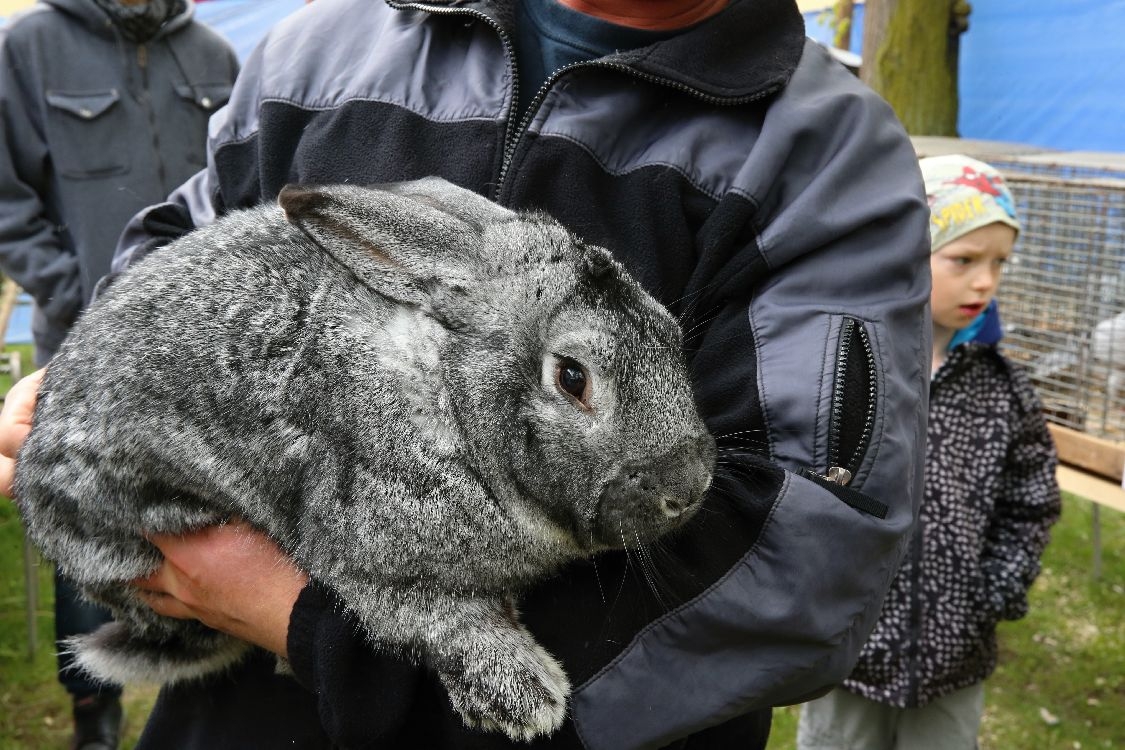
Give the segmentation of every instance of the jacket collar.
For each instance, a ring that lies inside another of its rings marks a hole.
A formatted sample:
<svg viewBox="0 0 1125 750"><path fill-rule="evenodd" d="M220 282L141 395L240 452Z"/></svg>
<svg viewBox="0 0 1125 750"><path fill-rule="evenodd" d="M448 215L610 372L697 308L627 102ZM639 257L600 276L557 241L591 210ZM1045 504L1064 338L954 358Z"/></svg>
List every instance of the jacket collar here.
<svg viewBox="0 0 1125 750"><path fill-rule="evenodd" d="M108 37L116 37L117 33L108 15L92 0L41 0L46 4L74 18L98 35ZM161 38L181 28L191 22L194 14L194 5L193 0L185 0L186 4L185 10L166 22L155 38Z"/></svg>
<svg viewBox="0 0 1125 750"><path fill-rule="evenodd" d="M681 34L649 46L604 58L601 62L626 68L637 74L721 103L736 103L762 97L783 87L791 77L801 57L805 42L804 22L794 0L732 0L725 9ZM394 8L414 8L439 13L468 13L486 16L505 33L511 33L512 0L385 0Z"/></svg>

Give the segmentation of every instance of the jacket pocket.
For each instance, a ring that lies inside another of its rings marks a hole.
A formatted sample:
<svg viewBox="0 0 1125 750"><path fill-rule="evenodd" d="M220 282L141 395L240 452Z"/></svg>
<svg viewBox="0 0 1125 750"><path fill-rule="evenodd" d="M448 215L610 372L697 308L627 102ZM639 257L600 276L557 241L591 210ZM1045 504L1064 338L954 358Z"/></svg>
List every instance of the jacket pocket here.
<svg viewBox="0 0 1125 750"><path fill-rule="evenodd" d="M178 117L183 132L193 134L180 144L184 149L183 158L194 167L200 168L206 165L206 138L197 134L207 134L209 117L228 102L232 89L230 83L184 83L173 86L176 97L180 103Z"/></svg>
<svg viewBox="0 0 1125 750"><path fill-rule="evenodd" d="M183 99L193 103L209 115L228 102L232 89L232 85L225 83L197 83L195 84L178 84L174 87L177 95Z"/></svg>
<svg viewBox="0 0 1125 750"><path fill-rule="evenodd" d="M45 99L49 106L46 125L51 158L57 172L62 176L75 179L88 179L128 173L130 166L130 135L117 88L91 91L45 91Z"/></svg>
<svg viewBox="0 0 1125 750"><path fill-rule="evenodd" d="M827 446L827 478L839 484L847 486L860 471L874 436L878 414L879 388L878 366L870 332L863 321L853 317L841 317L832 378Z"/></svg>

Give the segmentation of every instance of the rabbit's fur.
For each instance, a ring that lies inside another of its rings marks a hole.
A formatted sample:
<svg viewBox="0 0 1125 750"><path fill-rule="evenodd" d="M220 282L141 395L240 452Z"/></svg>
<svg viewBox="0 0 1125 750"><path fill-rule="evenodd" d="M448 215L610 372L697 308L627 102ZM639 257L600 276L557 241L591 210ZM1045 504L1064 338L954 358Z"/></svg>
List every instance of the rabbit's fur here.
<svg viewBox="0 0 1125 750"><path fill-rule="evenodd" d="M241 657L247 645L193 622L159 617L140 601L129 581L153 573L162 559L143 533L189 531L239 515L266 532L305 570L335 591L377 644L417 655L437 672L466 722L525 738L552 731L562 722L569 686L563 670L517 621L511 596L568 560L651 540L692 516L710 482L716 449L694 406L677 324L603 249L586 246L545 215L515 213L436 178L373 189L348 186L285 188L277 204L235 212L138 262L86 312L50 366L39 395L32 431L19 456L15 490L33 539L90 597L111 607L118 621L74 642L80 664L109 681L190 679L225 668Z"/></svg>

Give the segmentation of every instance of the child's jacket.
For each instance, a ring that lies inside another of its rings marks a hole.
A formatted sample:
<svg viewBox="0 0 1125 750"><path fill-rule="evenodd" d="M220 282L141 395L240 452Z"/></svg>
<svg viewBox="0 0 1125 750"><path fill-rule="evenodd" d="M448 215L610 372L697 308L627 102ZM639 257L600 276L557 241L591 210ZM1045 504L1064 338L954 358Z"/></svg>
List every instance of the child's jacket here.
<svg viewBox="0 0 1125 750"><path fill-rule="evenodd" d="M920 515L909 552L888 594L879 620L844 688L870 699L901 707L918 707L949 693L984 680L995 668L997 657L995 626L999 620L1018 619L1027 613L1027 591L1040 570L1039 559L1061 507L1055 473L1057 456L1037 397L1029 380L992 346L970 343L956 347L932 379L927 448L926 482Z"/></svg>

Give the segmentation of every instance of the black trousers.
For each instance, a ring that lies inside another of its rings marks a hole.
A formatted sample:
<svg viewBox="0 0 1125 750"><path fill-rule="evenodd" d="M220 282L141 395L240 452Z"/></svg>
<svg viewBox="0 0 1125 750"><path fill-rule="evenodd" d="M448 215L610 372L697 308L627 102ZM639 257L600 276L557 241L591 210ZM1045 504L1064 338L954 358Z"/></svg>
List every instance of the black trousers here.
<svg viewBox="0 0 1125 750"><path fill-rule="evenodd" d="M61 643L66 638L92 632L111 619L109 612L84 600L73 582L55 571L55 634L58 650L58 680L72 696L80 697L96 693L121 694L121 688L94 680L77 668L72 657Z"/></svg>

